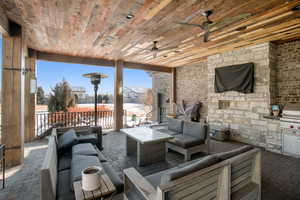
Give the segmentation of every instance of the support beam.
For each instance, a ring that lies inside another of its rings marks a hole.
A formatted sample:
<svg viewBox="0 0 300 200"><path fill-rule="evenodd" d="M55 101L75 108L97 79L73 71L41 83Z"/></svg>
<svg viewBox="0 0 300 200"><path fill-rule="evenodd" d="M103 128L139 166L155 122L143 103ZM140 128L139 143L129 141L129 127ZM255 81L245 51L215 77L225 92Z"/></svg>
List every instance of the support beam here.
<svg viewBox="0 0 300 200"><path fill-rule="evenodd" d="M23 150L24 146L24 123L23 110L24 96L23 98L24 90L23 92L24 84L24 75L22 71L24 68L24 43L22 35L22 30L20 26L11 22L10 26L10 30L14 30L12 36L4 35L3 40L3 53L2 96L2 127L3 125L2 134L2 143L6 145L6 166L15 166L21 164L23 161L24 154Z"/></svg>
<svg viewBox="0 0 300 200"><path fill-rule="evenodd" d="M50 61L57 62L62 62L80 64L94 65L98 66L111 67L115 67L115 61L105 59L93 58L83 57L64 55L52 53L41 52L37 52L37 59L40 60ZM162 72L171 73L172 69L170 67L164 66L160 66L148 64L144 64L131 62L123 62L124 68L137 69L152 71Z"/></svg>
<svg viewBox="0 0 300 200"><path fill-rule="evenodd" d="M3 35L8 35L9 31L9 21L2 7L0 5L0 33L5 34Z"/></svg>
<svg viewBox="0 0 300 200"><path fill-rule="evenodd" d="M124 65L123 61L116 61L115 64L115 75L114 102L114 130L119 131L123 126L123 71Z"/></svg>
<svg viewBox="0 0 300 200"><path fill-rule="evenodd" d="M176 68L172 68L172 72L171 76L172 74L171 81L171 89L170 96L171 94L170 99L170 105L171 113L174 114L176 113L176 108L175 103L177 103L176 98Z"/></svg>
<svg viewBox="0 0 300 200"><path fill-rule="evenodd" d="M25 142L29 142L34 140L35 138L35 111L36 99L36 95L35 93L31 93L31 82L32 80L36 80L36 52L33 50L29 50L29 54L26 58L26 69L28 69L28 71L25 76L25 108L24 112L25 122Z"/></svg>

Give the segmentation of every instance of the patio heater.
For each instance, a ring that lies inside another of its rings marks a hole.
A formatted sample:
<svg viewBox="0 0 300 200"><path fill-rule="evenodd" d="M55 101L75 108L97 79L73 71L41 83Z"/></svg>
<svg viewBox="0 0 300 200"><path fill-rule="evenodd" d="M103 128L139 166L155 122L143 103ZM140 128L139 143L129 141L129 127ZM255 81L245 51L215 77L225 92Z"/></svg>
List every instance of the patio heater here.
<svg viewBox="0 0 300 200"><path fill-rule="evenodd" d="M95 73L97 72L93 73L83 74L84 77L89 78L90 78L91 82L94 86L95 98L94 96L95 100L94 104L95 112L94 118L95 122L95 126L97 126L97 101L98 97L97 99L98 86L101 82L101 79L106 78L107 78L107 75L100 73Z"/></svg>

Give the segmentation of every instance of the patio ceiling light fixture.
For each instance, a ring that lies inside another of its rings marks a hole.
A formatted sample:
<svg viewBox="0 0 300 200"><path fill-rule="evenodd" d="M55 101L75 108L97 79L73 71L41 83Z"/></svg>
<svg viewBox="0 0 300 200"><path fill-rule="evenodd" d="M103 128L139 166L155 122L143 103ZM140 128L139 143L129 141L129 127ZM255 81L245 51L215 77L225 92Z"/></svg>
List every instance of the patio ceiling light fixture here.
<svg viewBox="0 0 300 200"><path fill-rule="evenodd" d="M129 13L129 14L125 16L127 17L125 18L130 19L134 18L134 15Z"/></svg>

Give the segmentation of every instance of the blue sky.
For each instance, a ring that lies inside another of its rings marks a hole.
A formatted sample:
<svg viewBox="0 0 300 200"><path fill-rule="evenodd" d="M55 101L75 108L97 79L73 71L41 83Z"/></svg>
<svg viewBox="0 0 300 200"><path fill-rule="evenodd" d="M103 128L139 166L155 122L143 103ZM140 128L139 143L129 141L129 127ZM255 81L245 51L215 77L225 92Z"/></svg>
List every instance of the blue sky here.
<svg viewBox="0 0 300 200"><path fill-rule="evenodd" d="M77 64L63 63L54 62L38 61L37 68L37 76L38 86L42 86L47 93L54 87L56 83L61 81L64 78L69 82L71 86L84 86L88 94L93 94L93 88L91 84L89 79L82 76L82 74L94 72L100 72L108 75L108 78L102 80L99 89L99 93L106 93L113 94L114 86L114 68L110 67L102 67ZM125 69L123 73L124 82L124 86L129 87L135 87L152 88L152 82L151 78L145 71L141 70Z"/></svg>
<svg viewBox="0 0 300 200"><path fill-rule="evenodd" d="M64 78L69 82L71 86L84 86L88 94L93 94L93 88L91 84L89 79L82 77L82 74L94 72L100 72L108 75L108 78L102 80L99 92L113 94L114 86L114 68L110 67L93 66L76 64L54 62L38 61L37 66L37 78L38 86L42 86L46 93L47 93L54 87L56 83L61 81ZM141 70L125 69L123 75L124 80L123 82L125 87L135 87L152 88L152 82L151 78L145 71ZM2 66L2 39L0 35L0 62Z"/></svg>

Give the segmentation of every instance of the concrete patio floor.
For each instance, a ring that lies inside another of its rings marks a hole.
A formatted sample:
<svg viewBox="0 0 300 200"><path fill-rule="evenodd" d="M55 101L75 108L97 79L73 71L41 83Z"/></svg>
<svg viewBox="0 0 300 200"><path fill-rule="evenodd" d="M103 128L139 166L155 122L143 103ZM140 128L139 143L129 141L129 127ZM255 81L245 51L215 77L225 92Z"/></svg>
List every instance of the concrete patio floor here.
<svg viewBox="0 0 300 200"><path fill-rule="evenodd" d="M263 151L262 156L262 200L300 200L300 159L289 157L265 151ZM7 170L6 188L0 190L0 199L3 200L31 200L40 199L39 174L39 170L42 164L47 147L47 140L45 139L25 144L25 158L23 166ZM111 132L104 136L104 140L103 142L104 148L103 152L108 159L109 164L118 171L121 177L122 174L122 170L129 167L134 167L143 175L147 175L173 167L183 162L183 156L174 152L169 152L167 156L167 161L143 167L137 167L136 162L136 158L132 157L126 157L125 146L125 135L117 132ZM227 151L241 146L242 144L234 142L220 142L212 141L210 148L212 153ZM193 157L194 159L203 156L203 154L198 154Z"/></svg>

